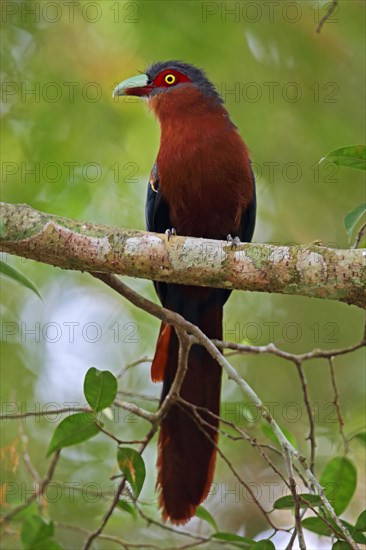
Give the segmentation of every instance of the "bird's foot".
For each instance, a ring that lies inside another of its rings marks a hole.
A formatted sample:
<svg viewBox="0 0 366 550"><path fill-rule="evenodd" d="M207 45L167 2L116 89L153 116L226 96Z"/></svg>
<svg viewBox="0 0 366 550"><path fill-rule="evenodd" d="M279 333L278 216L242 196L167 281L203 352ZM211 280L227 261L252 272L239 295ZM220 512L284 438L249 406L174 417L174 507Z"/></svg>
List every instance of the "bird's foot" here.
<svg viewBox="0 0 366 550"><path fill-rule="evenodd" d="M238 236L232 237L231 234L228 234L227 236L227 240L228 244L231 244L231 248L233 248L239 245L241 242L240 238Z"/></svg>
<svg viewBox="0 0 366 550"><path fill-rule="evenodd" d="M172 229L167 229L165 232L166 237L167 235L168 242L172 236L176 236L177 234L176 230L174 229L176 228L170 228Z"/></svg>

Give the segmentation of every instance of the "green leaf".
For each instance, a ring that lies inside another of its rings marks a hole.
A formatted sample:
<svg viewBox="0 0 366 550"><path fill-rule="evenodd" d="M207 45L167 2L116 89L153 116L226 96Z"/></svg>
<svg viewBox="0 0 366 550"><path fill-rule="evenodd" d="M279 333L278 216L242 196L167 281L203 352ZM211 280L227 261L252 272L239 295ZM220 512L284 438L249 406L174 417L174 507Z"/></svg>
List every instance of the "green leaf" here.
<svg viewBox="0 0 366 550"><path fill-rule="evenodd" d="M21 533L21 539L23 546L24 550L38 550L38 548L52 537L54 533L54 526L52 522L48 523L42 517L38 515L34 515L27 518L22 526Z"/></svg>
<svg viewBox="0 0 366 550"><path fill-rule="evenodd" d="M268 539L264 539L257 542L253 545L250 548L250 550L254 549L257 550L275 550L275 547L272 541Z"/></svg>
<svg viewBox="0 0 366 550"><path fill-rule="evenodd" d="M280 445L280 443L277 437L273 431L270 425L266 423L261 426L261 430L264 435L269 439L275 443L275 444ZM291 432L287 429L282 426L280 426L280 428L283 433L290 443L296 448L297 444L295 439Z"/></svg>
<svg viewBox="0 0 366 550"><path fill-rule="evenodd" d="M60 424L56 428L52 438L47 452L47 456L59 449L77 444L93 437L99 433L99 428L95 421L95 417L93 413L81 412L69 416L62 420Z"/></svg>
<svg viewBox="0 0 366 550"><path fill-rule="evenodd" d="M135 449L118 447L117 458L119 467L124 476L132 488L135 498L138 498L144 482L146 474L145 464L141 456Z"/></svg>
<svg viewBox="0 0 366 550"><path fill-rule="evenodd" d="M332 532L328 526L321 518L317 517L308 517L310 518L306 518L301 522L304 528L305 528L312 532L325 536L330 536Z"/></svg>
<svg viewBox="0 0 366 550"><path fill-rule="evenodd" d="M256 541L253 540L246 537L243 537L232 533L224 532L218 532L214 534L211 537L216 539L225 541L230 542L235 546L239 547L240 548L247 548L252 546Z"/></svg>
<svg viewBox="0 0 366 550"><path fill-rule="evenodd" d="M355 529L357 528L356 527L346 521L342 520L341 519L342 524L347 528L351 535L354 540L358 543L362 544L366 544L366 538L364 534L360 531Z"/></svg>
<svg viewBox="0 0 366 550"><path fill-rule="evenodd" d="M366 532L366 510L364 510L359 516L356 523L355 528L357 531Z"/></svg>
<svg viewBox="0 0 366 550"><path fill-rule="evenodd" d="M51 539L47 539L43 541L32 547L32 550L63 550L63 549L55 540Z"/></svg>
<svg viewBox="0 0 366 550"><path fill-rule="evenodd" d="M334 532L328 526L321 518L317 517L308 517L310 518L305 518L302 522L303 527L311 531L320 535L326 536L330 536ZM342 524L348 529L351 535L356 542L362 544L366 544L366 538L361 531L356 530L355 526L341 519ZM333 528L339 532L339 528L332 519L328 518L327 520Z"/></svg>
<svg viewBox="0 0 366 550"><path fill-rule="evenodd" d="M275 501L274 505L274 509L280 510L281 509L290 509L294 508L294 501L292 495L288 495L280 498ZM308 494L299 494L298 496L303 498L307 501L313 506L322 506L321 498L317 495L312 494ZM300 502L300 508L307 508L309 507L305 502Z"/></svg>
<svg viewBox="0 0 366 550"><path fill-rule="evenodd" d="M356 439L362 444L366 447L366 432L360 432L362 433L355 434L352 438L352 439Z"/></svg>
<svg viewBox="0 0 366 550"><path fill-rule="evenodd" d="M38 507L37 503L34 501L24 508L20 510L12 517L12 521L17 522L24 522L24 520L31 516L37 516L38 514Z"/></svg>
<svg viewBox="0 0 366 550"><path fill-rule="evenodd" d="M200 519L205 521L210 524L214 531L218 531L218 528L214 518L213 517L203 506L198 506L197 510L195 515Z"/></svg>
<svg viewBox="0 0 366 550"><path fill-rule="evenodd" d="M116 506L116 508L128 513L135 519L137 519L137 512L134 506L125 500L123 499L121 499Z"/></svg>
<svg viewBox="0 0 366 550"><path fill-rule="evenodd" d="M349 167L357 169L366 170L366 145L353 145L339 148L332 151L320 160L320 162L327 160L336 164L336 165Z"/></svg>
<svg viewBox="0 0 366 550"><path fill-rule="evenodd" d="M353 464L348 458L342 457L335 457L326 464L320 477L320 483L324 488L325 494L331 503L337 515L342 514L347 507L355 491L357 482L357 472Z"/></svg>
<svg viewBox="0 0 366 550"><path fill-rule="evenodd" d="M352 536L352 537L357 543L365 545L366 543L366 538L364 534L360 531L354 529L353 532L351 528L350 532ZM343 521L342 523L344 523Z"/></svg>
<svg viewBox="0 0 366 550"><path fill-rule="evenodd" d="M362 203L353 210L351 212L347 213L344 219L344 224L348 237L350 238L358 222L366 211L366 203Z"/></svg>
<svg viewBox="0 0 366 550"><path fill-rule="evenodd" d="M95 412L100 411L110 406L115 399L117 393L118 385L117 379L114 376L110 371L100 371L95 368L90 368L87 372L84 381L84 394L88 403Z"/></svg>
<svg viewBox="0 0 366 550"><path fill-rule="evenodd" d="M335 542L332 547L332 550L349 550L350 547L348 543L344 541L339 541L339 540Z"/></svg>
<svg viewBox="0 0 366 550"><path fill-rule="evenodd" d="M33 284L23 275L18 271L2 261L0 261L0 273L6 276L22 286L33 291L43 302L41 295Z"/></svg>

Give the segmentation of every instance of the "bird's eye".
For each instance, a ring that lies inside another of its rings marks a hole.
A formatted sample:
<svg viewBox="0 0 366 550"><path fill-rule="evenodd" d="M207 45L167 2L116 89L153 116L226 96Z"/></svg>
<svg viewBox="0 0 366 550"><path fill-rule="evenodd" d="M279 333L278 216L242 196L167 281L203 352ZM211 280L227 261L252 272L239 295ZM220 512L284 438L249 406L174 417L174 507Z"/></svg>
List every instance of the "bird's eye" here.
<svg viewBox="0 0 366 550"><path fill-rule="evenodd" d="M165 77L165 82L169 85L173 85L176 80L176 79L175 75L171 74L167 74Z"/></svg>

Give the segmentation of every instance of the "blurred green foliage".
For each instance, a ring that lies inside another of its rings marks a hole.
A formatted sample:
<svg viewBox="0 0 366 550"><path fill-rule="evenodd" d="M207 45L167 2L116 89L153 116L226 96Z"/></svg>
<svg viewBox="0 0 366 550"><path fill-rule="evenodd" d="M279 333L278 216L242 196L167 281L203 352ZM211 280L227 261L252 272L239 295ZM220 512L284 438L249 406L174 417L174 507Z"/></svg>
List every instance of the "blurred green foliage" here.
<svg viewBox="0 0 366 550"><path fill-rule="evenodd" d="M330 150L364 141L365 70L364 37L365 3L357 0L339 1L340 7L318 35L314 30L324 11L325 2L265 2L137 1L63 2L3 0L1 52L2 58L2 201L27 203L47 212L115 226L143 228L146 183L158 149L160 128L139 99L111 99L113 86L157 60L180 59L203 67L222 93L230 113L250 149L257 179L259 209L254 241L304 244L318 239L342 248L349 245L342 218L364 199L364 173L318 161ZM129 305L86 275L76 274L6 256L5 260L33 282L45 302L8 280L2 280L2 351L1 364L3 413L62 406L67 402L86 404L82 392L84 375L91 366L118 372L122 365L145 354L152 357L159 323ZM350 345L361 339L363 316L355 307L315 299L236 292L225 309L224 337L263 345L271 341L291 352L303 352L318 347L329 349ZM100 434L95 439L63 451L46 512L54 520L94 529L109 503L99 494L101 489L113 490L110 477L116 473L115 446ZM293 366L269 355L233 358L234 365L271 408L279 423L291 432L302 452L308 452L308 427L298 376ZM31 479L21 455L26 449L41 476L47 470L46 450L59 417L2 423L3 482L8 482L4 510L24 500L24 490L31 490ZM244 493L228 494L237 487L231 473L219 459L216 474L216 493L206 504L221 529L252 537L267 527L263 518ZM329 457L342 452L327 362L315 360L305 365L317 432L318 473ZM347 435L361 429L364 416L363 351L335 359L335 368ZM252 449L222 440L222 446L244 478L254 483L264 507L273 505L269 483L275 479ZM152 541L159 545L171 535L132 519L128 513L114 513L109 530L129 540ZM258 418L251 418L236 387L224 380L222 413L226 418L246 425L252 433L260 433ZM158 396L160 388L150 383L148 362L129 370L123 379L123 389ZM145 436L147 424L126 413L106 424L122 439L138 439ZM150 515L155 515L155 439L144 454L148 474L141 496ZM356 521L363 497L364 471L359 467L359 486L349 509L349 520ZM80 547L83 534L57 529L57 539L64 548ZM156 300L151 282L130 280L129 285ZM351 445L351 457L360 465L362 446L355 440ZM20 548L19 536L6 536L6 548ZM275 486L275 498L282 496L282 487ZM103 548L115 548L114 544L103 540Z"/></svg>

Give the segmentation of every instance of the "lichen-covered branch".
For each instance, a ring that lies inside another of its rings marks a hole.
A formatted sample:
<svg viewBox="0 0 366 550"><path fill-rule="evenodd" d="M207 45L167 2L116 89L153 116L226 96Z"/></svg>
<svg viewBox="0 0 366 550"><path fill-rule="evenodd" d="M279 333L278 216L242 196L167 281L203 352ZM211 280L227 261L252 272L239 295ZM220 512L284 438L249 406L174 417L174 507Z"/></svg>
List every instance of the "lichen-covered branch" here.
<svg viewBox="0 0 366 550"><path fill-rule="evenodd" d="M1 210L0 223L1 230L0 251L24 257L66 269L120 274L173 283L298 295L336 300L366 308L366 249L342 250L324 247L317 243L305 246L277 246L265 244L240 244L234 247L224 241L175 236L169 240L165 235L132 230L127 230L92 224L39 212L26 205L16 205L0 203Z"/></svg>

